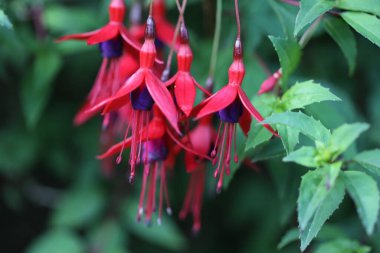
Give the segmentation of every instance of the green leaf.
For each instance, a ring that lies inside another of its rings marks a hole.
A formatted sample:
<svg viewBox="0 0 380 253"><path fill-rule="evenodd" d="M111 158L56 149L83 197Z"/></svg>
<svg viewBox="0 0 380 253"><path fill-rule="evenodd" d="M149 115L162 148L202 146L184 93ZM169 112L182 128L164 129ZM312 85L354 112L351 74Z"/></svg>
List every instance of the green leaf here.
<svg viewBox="0 0 380 253"><path fill-rule="evenodd" d="M287 153L292 152L297 144L299 143L299 136L300 132L299 131L287 126L278 125L277 128L278 132L281 137L281 140Z"/></svg>
<svg viewBox="0 0 380 253"><path fill-rule="evenodd" d="M281 25L283 32L287 37L288 38L292 38L293 36L293 32L295 21L295 15L278 2L274 0L269 0L268 2L270 6L271 6L277 17Z"/></svg>
<svg viewBox="0 0 380 253"><path fill-rule="evenodd" d="M332 241L326 242L320 245L314 252L315 253L369 253L371 250L371 248L367 246L361 246L359 242L351 240L351 239L344 238L340 238Z"/></svg>
<svg viewBox="0 0 380 253"><path fill-rule="evenodd" d="M362 132L366 131L369 127L369 125L365 123L355 123L353 124L345 124L334 130L329 141L329 145L334 151L334 159L339 155L345 151L360 135Z"/></svg>
<svg viewBox="0 0 380 253"><path fill-rule="evenodd" d="M301 49L299 45L295 40L289 39L280 38L269 36L269 40L270 39L278 55L283 75L282 73L281 83L284 89L286 85L287 80L290 75L297 67L300 61L301 55Z"/></svg>
<svg viewBox="0 0 380 253"><path fill-rule="evenodd" d="M378 0L335 0L336 7L341 9L354 11L361 12L365 12L374 14L378 16L380 16L380 6Z"/></svg>
<svg viewBox="0 0 380 253"><path fill-rule="evenodd" d="M89 224L95 220L101 213L105 205L105 198L102 192L94 189L87 189L77 190L69 193L62 198L58 203L56 209L53 214L51 222L55 225L59 226L76 227L82 227Z"/></svg>
<svg viewBox="0 0 380 253"><path fill-rule="evenodd" d="M344 198L345 192L344 183L339 177L336 182L327 195L323 201L321 202L316 210L312 220L310 221L304 229L300 231L301 247L301 251L304 251L311 241L316 237L318 233L321 229L323 225L340 205Z"/></svg>
<svg viewBox="0 0 380 253"><path fill-rule="evenodd" d="M13 28L12 27L12 25L7 16L4 12L4 11L0 9L0 26L3 26L9 29Z"/></svg>
<svg viewBox="0 0 380 253"><path fill-rule="evenodd" d="M303 176L301 182L299 197L297 203L298 218L299 226L301 231L305 230L309 222L310 222L318 208L328 195L331 190L334 186L335 182L340 170L341 163L337 163L314 171L310 171Z"/></svg>
<svg viewBox="0 0 380 253"><path fill-rule="evenodd" d="M300 9L297 16L295 25L294 36L297 36L301 30L320 16L334 7L334 1L326 0L301 0L300 3Z"/></svg>
<svg viewBox="0 0 380 253"><path fill-rule="evenodd" d="M46 50L40 52L37 56L33 65L28 73L22 83L21 97L23 110L26 120L28 127L33 128L37 123L47 103L53 82L52 82L59 70L62 63L60 56L56 52L52 50Z"/></svg>
<svg viewBox="0 0 380 253"><path fill-rule="evenodd" d="M311 147L304 146L299 149L289 154L285 157L283 159L284 162L294 162L306 167L313 167L313 168L318 166L314 158L317 152L315 148Z"/></svg>
<svg viewBox="0 0 380 253"><path fill-rule="evenodd" d="M304 134L310 138L316 141L320 141L326 144L331 135L329 130L325 127L323 125L320 121L315 120L315 119L300 112L283 112L285 113L274 114L265 119L262 123L271 124L275 124L284 125L294 129Z"/></svg>
<svg viewBox="0 0 380 253"><path fill-rule="evenodd" d="M272 136L272 135L267 129L262 126L258 125L255 124L257 123L252 123L250 131L246 142L245 151L250 150L248 149L253 149L259 145L269 140Z"/></svg>
<svg viewBox="0 0 380 253"><path fill-rule="evenodd" d="M355 69L356 65L357 50L355 37L348 25L339 18L333 17L328 18L324 19L324 27L328 33L338 45L342 51L348 63L349 69L349 74L352 75Z"/></svg>
<svg viewBox="0 0 380 253"><path fill-rule="evenodd" d="M299 232L297 228L292 228L294 229L289 230L281 239L280 243L277 245L277 249L279 250L283 248L289 244L298 240L299 236Z"/></svg>
<svg viewBox="0 0 380 253"><path fill-rule="evenodd" d="M373 178L362 172L356 171L347 171L343 173L344 177L344 181L347 189L351 197L355 203L359 215L368 235L372 234L379 213L380 195L376 182Z"/></svg>
<svg viewBox="0 0 380 253"><path fill-rule="evenodd" d="M154 244L158 245L166 249L174 251L183 251L186 247L187 243L186 238L178 227L173 221L172 217L168 217L164 214L162 218L162 226L160 226L153 221L152 226L148 227L143 224L137 222L136 217L138 210L138 200L129 198L124 206L124 220L129 232L130 232L142 239Z"/></svg>
<svg viewBox="0 0 380 253"><path fill-rule="evenodd" d="M380 47L380 30L377 28L380 27L380 19L373 15L368 14L366 13L352 12L348 11L349 12L343 12L341 15L344 20L353 28L359 33L369 40L373 43Z"/></svg>
<svg viewBox="0 0 380 253"><path fill-rule="evenodd" d="M90 242L91 248L96 249L97 252L116 253L128 252L123 248L125 248L126 238L125 233L122 228L120 223L115 220L107 220L99 226L91 233L90 238Z"/></svg>
<svg viewBox="0 0 380 253"><path fill-rule="evenodd" d="M358 162L361 165L376 175L380 176L380 150L376 149L378 150L363 151L365 152L360 153L354 157L354 161Z"/></svg>
<svg viewBox="0 0 380 253"><path fill-rule="evenodd" d="M41 236L35 240L32 244L26 251L26 253L69 253L67 252L74 253L82 253L86 252L83 244L77 236L71 232L67 230L52 230Z"/></svg>
<svg viewBox="0 0 380 253"><path fill-rule="evenodd" d="M298 84L298 82L287 91L285 93L282 97L280 102L281 106L285 108L285 110L291 110L296 109L303 108L308 105L324 101L340 101L340 99L329 91L329 89L323 87L319 84L315 83L312 79Z"/></svg>

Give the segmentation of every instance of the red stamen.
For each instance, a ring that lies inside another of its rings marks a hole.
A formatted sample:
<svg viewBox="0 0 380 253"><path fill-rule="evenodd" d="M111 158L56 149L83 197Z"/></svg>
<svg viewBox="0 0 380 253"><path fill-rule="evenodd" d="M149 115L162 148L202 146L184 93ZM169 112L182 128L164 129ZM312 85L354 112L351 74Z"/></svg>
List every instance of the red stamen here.
<svg viewBox="0 0 380 253"><path fill-rule="evenodd" d="M143 207L144 203L144 199L146 190L146 186L147 180L149 174L150 164L145 164L144 169L143 176L142 189L140 195L140 199L138 209L137 221L139 222L141 221L141 217L144 211Z"/></svg>

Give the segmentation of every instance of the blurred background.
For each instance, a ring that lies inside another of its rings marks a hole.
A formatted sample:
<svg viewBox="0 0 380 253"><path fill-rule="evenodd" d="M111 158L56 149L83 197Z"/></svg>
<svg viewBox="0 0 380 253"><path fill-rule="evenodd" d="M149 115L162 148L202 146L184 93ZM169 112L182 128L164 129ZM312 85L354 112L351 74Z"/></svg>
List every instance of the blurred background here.
<svg viewBox="0 0 380 253"><path fill-rule="evenodd" d="M128 166L122 162L109 177L102 174L100 162L94 158L99 152L100 116L79 127L74 127L72 121L92 85L101 61L98 49L79 42L54 43L55 39L66 34L89 31L106 24L108 17L107 10L108 0L0 0L0 75L0 230L1 252L14 253L86 253L165 252L299 252L299 242L294 242L279 250L277 246L283 236L289 229L297 227L295 208L300 177L307 170L294 164L283 164L280 157L257 163L256 170L243 165L234 176L228 188L219 195L215 193L215 185L210 168L202 213L202 229L198 235L191 234L192 220L179 221L178 214L185 194L188 177L182 164L177 164L173 173L169 175L169 189L174 213L172 217L165 215L162 227L155 223L150 228L136 222L137 198L140 190L138 178L135 185L129 185L127 178ZM351 76L342 52L321 26L303 51L301 63L296 72L290 79L290 83L312 79L329 88L342 99L341 103L325 103L309 106L307 110L329 127L334 128L345 122L365 121L371 124L371 129L360 139L359 146L369 149L380 145L380 49L356 33L357 51L356 69ZM275 1L259 0L240 0L247 69L246 89L250 97L257 92L262 81L267 77L261 61L273 72L279 68L278 57L267 35L284 36L283 25L276 11L280 10L286 14L286 24L294 22L298 9ZM190 33L190 39L194 54L193 75L202 83L206 81L214 28L215 0L189 0L185 16ZM353 238L372 247L373 252L380 252L380 229L371 237L366 236L357 216L353 202L346 197L340 208L332 217L307 252L315 252L321 244L337 238ZM234 20L233 1L223 1L223 23L215 82L219 87L227 81L227 70L232 58L232 47L236 30ZM167 2L169 20L175 25L177 15L174 0Z"/></svg>

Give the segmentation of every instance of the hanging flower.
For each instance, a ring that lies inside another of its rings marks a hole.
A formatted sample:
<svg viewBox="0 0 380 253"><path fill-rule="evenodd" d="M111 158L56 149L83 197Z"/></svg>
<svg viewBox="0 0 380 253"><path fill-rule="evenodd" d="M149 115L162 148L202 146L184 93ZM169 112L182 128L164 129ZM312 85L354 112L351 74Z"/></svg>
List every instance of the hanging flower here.
<svg viewBox="0 0 380 253"><path fill-rule="evenodd" d="M259 95L272 91L277 84L279 80L282 76L282 70L281 68L275 72L262 83L258 92L258 96Z"/></svg>
<svg viewBox="0 0 380 253"><path fill-rule="evenodd" d="M235 163L239 162L236 152L236 124L239 123L244 133L247 135L250 128L251 116L252 116L259 122L263 121L263 117L261 115L254 107L241 87L245 74L245 69L243 61L243 53L240 38L237 38L235 42L233 57L233 62L229 69L229 81L227 85L210 97L205 100L194 109L194 114L197 120L198 119L216 112L218 112L221 121L219 127L218 134L214 149L212 152L212 157L219 158L218 164L214 174L216 178L219 174L219 180L217 186L217 191L220 192L222 187L224 173L229 174L230 172L230 167L231 155L235 152L234 159ZM263 126L276 136L278 136L271 126L264 124Z"/></svg>
<svg viewBox="0 0 380 253"><path fill-rule="evenodd" d="M131 181L134 177L135 165L139 162L141 150L141 139L138 139L138 133L144 126L148 125L150 114L153 104L157 105L175 130L180 133L177 122L177 113L175 105L170 93L156 75L154 68L156 54L156 50L154 42L155 38L155 24L153 19L150 15L147 20L145 41L140 51L140 67L125 83L114 96L109 99L103 113L107 113L120 108L130 103L133 109L125 135L127 138L130 128L133 139L131 150L130 162L131 168Z"/></svg>
<svg viewBox="0 0 380 253"><path fill-rule="evenodd" d="M100 29L88 33L68 35L58 39L59 42L72 39L77 40L86 40L89 45L98 44L103 60L94 84L84 104L74 118L74 123L78 125L82 124L102 110L106 99L115 94L122 84L138 67L137 60L138 56L138 52L141 47L140 43L134 38L129 33L123 24L125 16L126 8L125 4L123 0L112 0L109 6L109 14L110 20L108 24Z"/></svg>
<svg viewBox="0 0 380 253"><path fill-rule="evenodd" d="M195 101L196 95L196 86L206 94L210 95L208 91L203 88L193 77L190 72L192 62L193 58L193 54L191 49L189 45L189 39L188 32L184 23L181 23L180 30L180 44L177 56L178 69L176 74L169 80L165 84L166 86L173 85L174 89L175 100L181 112L187 117L189 117Z"/></svg>
<svg viewBox="0 0 380 253"><path fill-rule="evenodd" d="M176 154L175 148L175 144L189 152L206 159L210 159L207 155L199 153L195 150L193 150L184 143L178 139L171 129L167 124L164 116L157 106L153 106L153 117L147 126L141 129L134 135L111 147L103 154L97 157L103 160L115 155L119 154L118 158L119 160L125 148L131 148L131 153L133 148L133 142L140 139L142 150L141 159L144 165L142 188L140 196L139 209L137 219L141 221L141 216L145 213L145 222L150 225L153 212L156 208L155 200L156 192L156 181L159 177L161 181L159 198L158 219L158 223L161 223L163 201L165 196L167 204L167 213L171 213L168 197L166 178L166 171L173 167L173 154ZM131 171L131 177L135 175ZM149 184L149 188L147 191L147 184ZM144 199L145 201L145 209L144 206Z"/></svg>
<svg viewBox="0 0 380 253"><path fill-rule="evenodd" d="M202 160L190 152L186 152L185 159L186 171L190 174L190 178L187 191L183 205L179 215L180 219L185 219L188 214L192 212L193 220L193 225L192 229L194 233L200 232L201 224L201 213L203 198L205 183L206 160ZM188 135L190 146L199 153L206 155L210 154L216 135L211 120L213 116L206 116L200 120L198 126L191 131Z"/></svg>

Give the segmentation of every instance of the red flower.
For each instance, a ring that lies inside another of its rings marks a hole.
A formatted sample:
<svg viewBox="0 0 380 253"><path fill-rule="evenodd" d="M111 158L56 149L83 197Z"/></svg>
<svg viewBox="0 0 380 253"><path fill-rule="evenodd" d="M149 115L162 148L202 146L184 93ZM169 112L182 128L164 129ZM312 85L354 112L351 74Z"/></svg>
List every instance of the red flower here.
<svg viewBox="0 0 380 253"><path fill-rule="evenodd" d="M97 30L88 32L87 33L67 35L60 38L58 41L71 40L86 40L89 45L93 45L112 40L122 37L125 42L130 46L136 50L140 50L141 46L139 42L132 36L130 34L126 28L123 23L125 18L126 8L124 0L111 0L109 7L109 23L105 26Z"/></svg>
<svg viewBox="0 0 380 253"><path fill-rule="evenodd" d="M104 105L104 100L113 95L120 87L127 77L131 75L138 68L137 63L138 52L142 45L128 32L123 23L125 17L126 7L123 0L112 0L109 6L109 12L110 20L108 24L100 29L86 33L69 35L63 37L57 40L62 41L73 39L76 40L86 40L89 45L98 44L103 58L103 61L94 84L84 104L74 118L74 123L78 125L82 124L101 110Z"/></svg>
<svg viewBox="0 0 380 253"><path fill-rule="evenodd" d="M218 132L218 135L212 155L215 159L219 156L218 166L214 174L216 178L219 174L219 180L217 186L217 191L220 191L222 186L224 171L228 175L230 172L230 165L231 155L233 152L232 147L233 145L236 152L236 123L239 123L244 133L247 135L250 128L251 116L252 116L259 122L263 121L263 118L259 112L253 106L241 86L245 73L245 69L242 55L242 46L239 37L235 42L233 58L233 62L229 69L229 81L227 85L210 97L205 100L193 110L197 120L218 111L221 121ZM271 126L264 124L263 126L275 135L278 136ZM238 163L238 158L235 151L234 161ZM223 125L224 125L222 134L220 134Z"/></svg>
<svg viewBox="0 0 380 253"><path fill-rule="evenodd" d="M175 148L173 143L175 143L182 148L199 156L205 158L210 159L207 155L196 153L198 152L192 150L177 138L168 125L167 125L164 117L160 110L155 106L153 109L154 115L149 125L140 130L133 136L113 146L103 154L97 157L100 159L106 159L109 157L119 153L118 161L120 158L124 149L131 147L133 150L133 142L139 139L142 143L142 160L144 164L144 170L141 194L140 195L139 209L137 219L140 220L145 211L145 219L148 224L150 224L153 212L156 207L155 201L156 189L156 177L161 179L159 200L158 217L158 223L161 223L163 199L165 195L167 203L167 213L171 213L168 197L166 177L166 171L172 167L173 162L173 158L172 154ZM149 184L149 190L148 188L146 203L144 209L144 201L147 188L147 184ZM135 173L131 166L131 172L130 179L134 177Z"/></svg>
<svg viewBox="0 0 380 253"><path fill-rule="evenodd" d="M193 77L190 72L192 62L193 58L193 54L191 49L189 45L189 39L187 30L184 24L185 23L181 23L180 32L180 45L179 50L177 56L178 70L176 74L169 80L164 84L167 86L174 84L174 93L177 104L181 112L185 114L186 117L189 117L195 101L196 95L196 86L201 90L208 95L210 95Z"/></svg>
<svg viewBox="0 0 380 253"><path fill-rule="evenodd" d="M206 165L204 160L201 160L192 153L186 151L185 158L186 170L190 175L190 179L185 199L181 210L179 216L181 219L185 219L187 215L191 212L193 217L193 232L195 233L199 232L201 225L201 213L205 182L205 177ZM211 120L212 116L207 116L201 119L197 127L189 133L188 137L191 147L199 153L206 155L210 153L216 134L213 128Z"/></svg>
<svg viewBox="0 0 380 253"><path fill-rule="evenodd" d="M259 95L266 93L273 90L274 86L275 87L279 80L282 76L282 70L281 68L274 73L262 83L258 92Z"/></svg>

